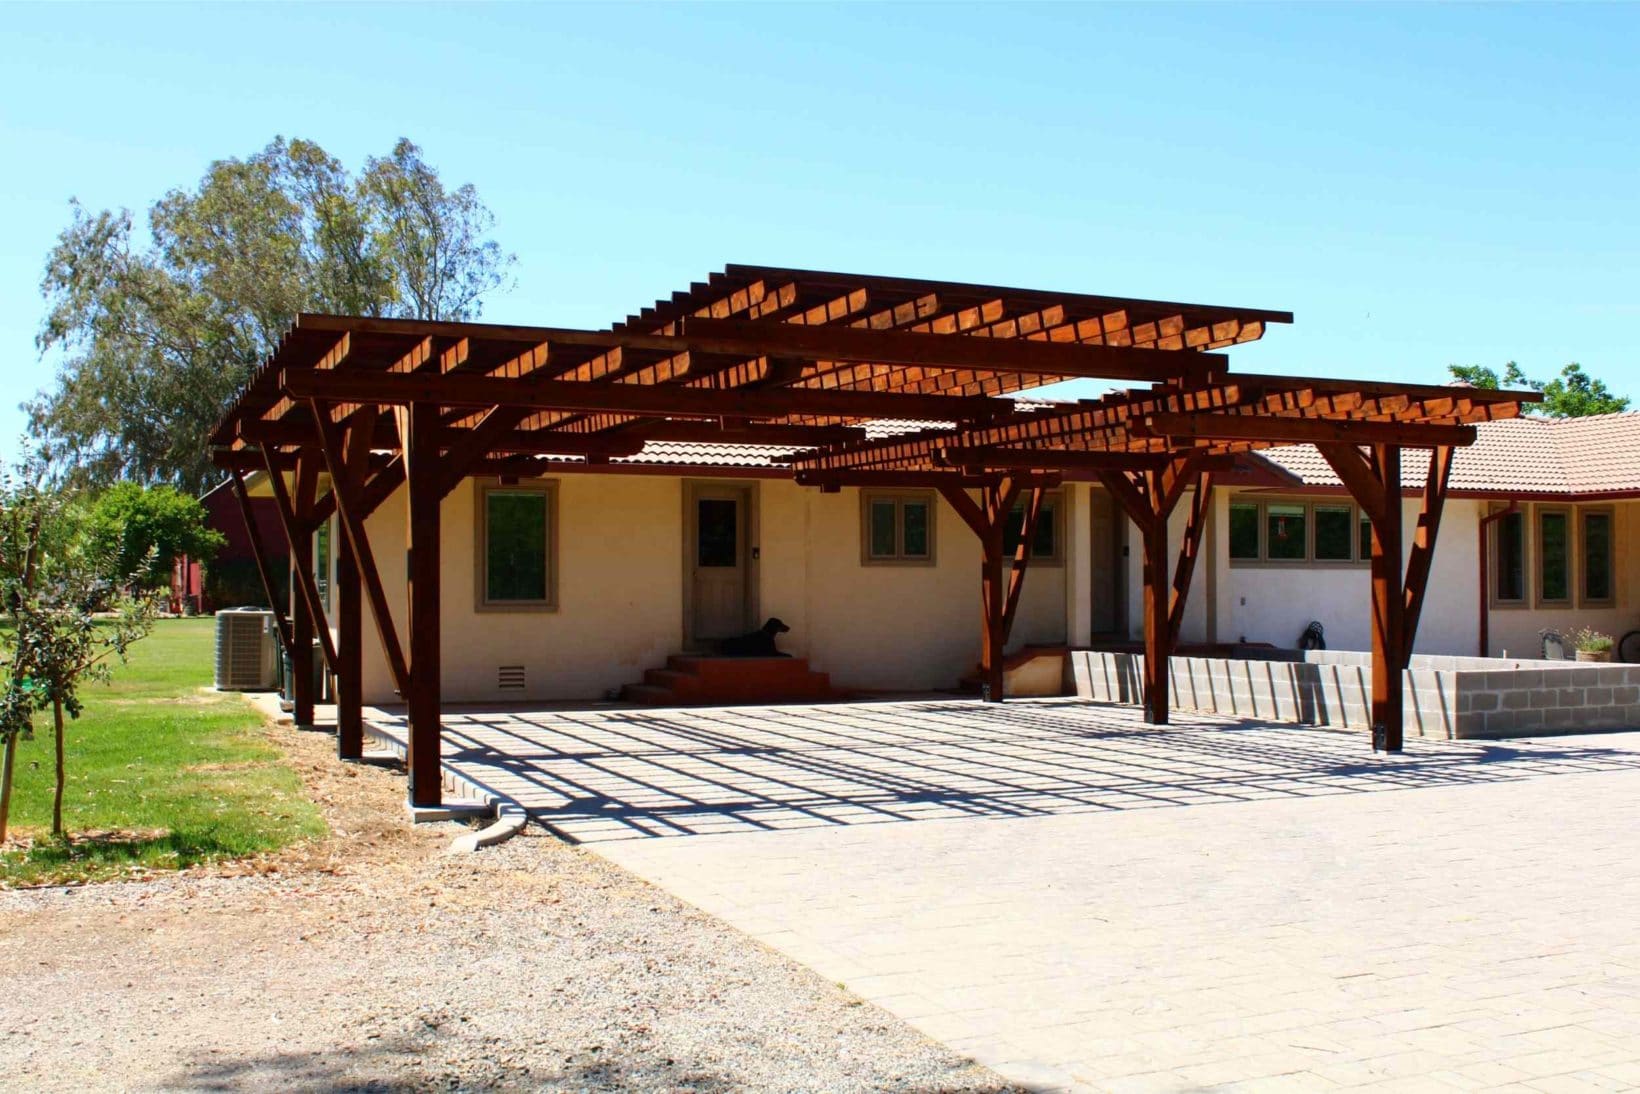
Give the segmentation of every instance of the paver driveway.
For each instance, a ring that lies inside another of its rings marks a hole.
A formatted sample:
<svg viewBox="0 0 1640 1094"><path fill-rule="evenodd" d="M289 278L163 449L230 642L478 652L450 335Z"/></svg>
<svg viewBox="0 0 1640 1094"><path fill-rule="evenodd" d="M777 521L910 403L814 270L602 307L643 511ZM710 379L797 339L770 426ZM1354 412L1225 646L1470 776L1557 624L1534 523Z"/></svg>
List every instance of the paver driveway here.
<svg viewBox="0 0 1640 1094"><path fill-rule="evenodd" d="M544 823L732 923L1013 1079L1044 1087L1176 1090L1247 1083L1259 1089L1378 1085L1431 1088L1610 1089L1640 1086L1640 745L1627 735L1532 743L1412 743L1401 757L1372 757L1360 735L1198 717L1166 730L1142 726L1133 710L1066 700L984 706L968 701L696 710L449 714L445 762L530 806ZM378 728L397 736L402 723L379 713Z"/></svg>

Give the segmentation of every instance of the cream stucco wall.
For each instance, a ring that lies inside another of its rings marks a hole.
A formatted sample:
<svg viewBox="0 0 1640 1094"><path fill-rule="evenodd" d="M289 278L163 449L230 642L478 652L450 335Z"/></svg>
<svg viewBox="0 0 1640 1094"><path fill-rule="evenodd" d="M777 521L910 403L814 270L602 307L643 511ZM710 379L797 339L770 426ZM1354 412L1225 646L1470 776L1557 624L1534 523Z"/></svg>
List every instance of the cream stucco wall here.
<svg viewBox="0 0 1640 1094"><path fill-rule="evenodd" d="M593 699L633 681L684 646L684 479L678 477L572 474L558 478L558 609L486 612L476 608L474 481L465 482L445 500L441 514L443 686L447 702ZM828 494L784 480L750 480L755 496L751 544L761 556L754 565L758 613L782 618L792 629L781 644L848 689L920 690L953 686L977 662L980 632L980 554L977 539L948 504L937 500L934 565L864 565L861 560L859 491ZM1063 643L1067 638L1066 566L1032 565L1027 577L1009 649L1028 643ZM382 577L401 635L405 610L405 495L401 489L367 523ZM367 611L364 659L367 701L392 701L393 684ZM501 665L523 665L525 691L501 691L496 673Z"/></svg>
<svg viewBox="0 0 1640 1094"><path fill-rule="evenodd" d="M1227 538L1220 536L1212 556L1218 575L1217 602L1220 640L1262 642L1292 649L1311 619L1323 623L1329 649L1370 650L1370 578L1366 564L1328 567L1230 564ZM1446 503L1414 653L1467 656L1479 653L1480 521L1492 502L1457 497ZM1615 506L1616 607L1580 609L1495 608L1490 613L1490 655L1537 656L1540 629L1551 627L1565 632L1588 625L1617 636L1640 625L1640 552L1633 548L1640 531L1640 503L1625 503ZM1409 552L1421 502L1412 498L1403 500L1404 550ZM1215 497L1215 514L1221 528L1226 527L1231 491ZM1534 565L1529 542L1528 568Z"/></svg>

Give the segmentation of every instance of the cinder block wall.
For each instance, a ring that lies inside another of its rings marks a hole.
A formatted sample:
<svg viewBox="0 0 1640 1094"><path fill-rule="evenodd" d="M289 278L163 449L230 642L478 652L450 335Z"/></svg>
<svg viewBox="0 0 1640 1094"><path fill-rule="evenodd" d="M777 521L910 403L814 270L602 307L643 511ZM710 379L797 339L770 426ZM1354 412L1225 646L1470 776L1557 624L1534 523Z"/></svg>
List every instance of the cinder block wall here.
<svg viewBox="0 0 1640 1094"><path fill-rule="evenodd" d="M1407 735L1441 739L1499 737L1596 729L1640 728L1640 666L1452 657L1416 656L1402 680ZM1267 656L1244 659L1177 657L1170 659L1171 698L1175 708L1245 718L1365 730L1370 727L1371 655L1349 651L1271 651ZM1142 693L1142 655L1117 652L1074 650L1068 660L1076 695L1098 701L1137 704Z"/></svg>

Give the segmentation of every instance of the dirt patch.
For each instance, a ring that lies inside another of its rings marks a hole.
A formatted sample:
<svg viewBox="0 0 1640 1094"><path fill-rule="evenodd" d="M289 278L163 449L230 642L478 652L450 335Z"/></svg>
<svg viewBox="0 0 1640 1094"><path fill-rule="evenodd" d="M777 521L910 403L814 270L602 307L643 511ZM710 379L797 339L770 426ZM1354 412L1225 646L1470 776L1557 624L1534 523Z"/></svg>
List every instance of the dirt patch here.
<svg viewBox="0 0 1640 1094"><path fill-rule="evenodd" d="M595 1090L1005 1090L995 1077L717 921L597 858L536 831L474 856L443 853L461 826L407 824L402 774L336 761L330 735L269 726L331 826L331 835L255 859L129 882L0 894L0 1073L19 1089L482 1088L501 1086Z"/></svg>

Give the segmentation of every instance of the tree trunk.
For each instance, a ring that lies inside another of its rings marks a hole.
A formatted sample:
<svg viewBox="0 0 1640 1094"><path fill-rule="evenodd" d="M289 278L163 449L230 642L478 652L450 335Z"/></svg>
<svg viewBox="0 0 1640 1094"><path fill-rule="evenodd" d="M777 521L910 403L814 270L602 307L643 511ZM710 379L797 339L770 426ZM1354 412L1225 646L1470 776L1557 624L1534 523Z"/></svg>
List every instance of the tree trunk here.
<svg viewBox="0 0 1640 1094"><path fill-rule="evenodd" d="M55 787L53 807L53 836L59 838L63 837L62 808L65 786L64 738L65 730L63 709L61 699L54 699L53 704L55 747Z"/></svg>
<svg viewBox="0 0 1640 1094"><path fill-rule="evenodd" d="M9 815L12 793L15 752L17 744L17 734L7 738L4 748L3 767L0 767L0 844L4 843L8 833Z"/></svg>

